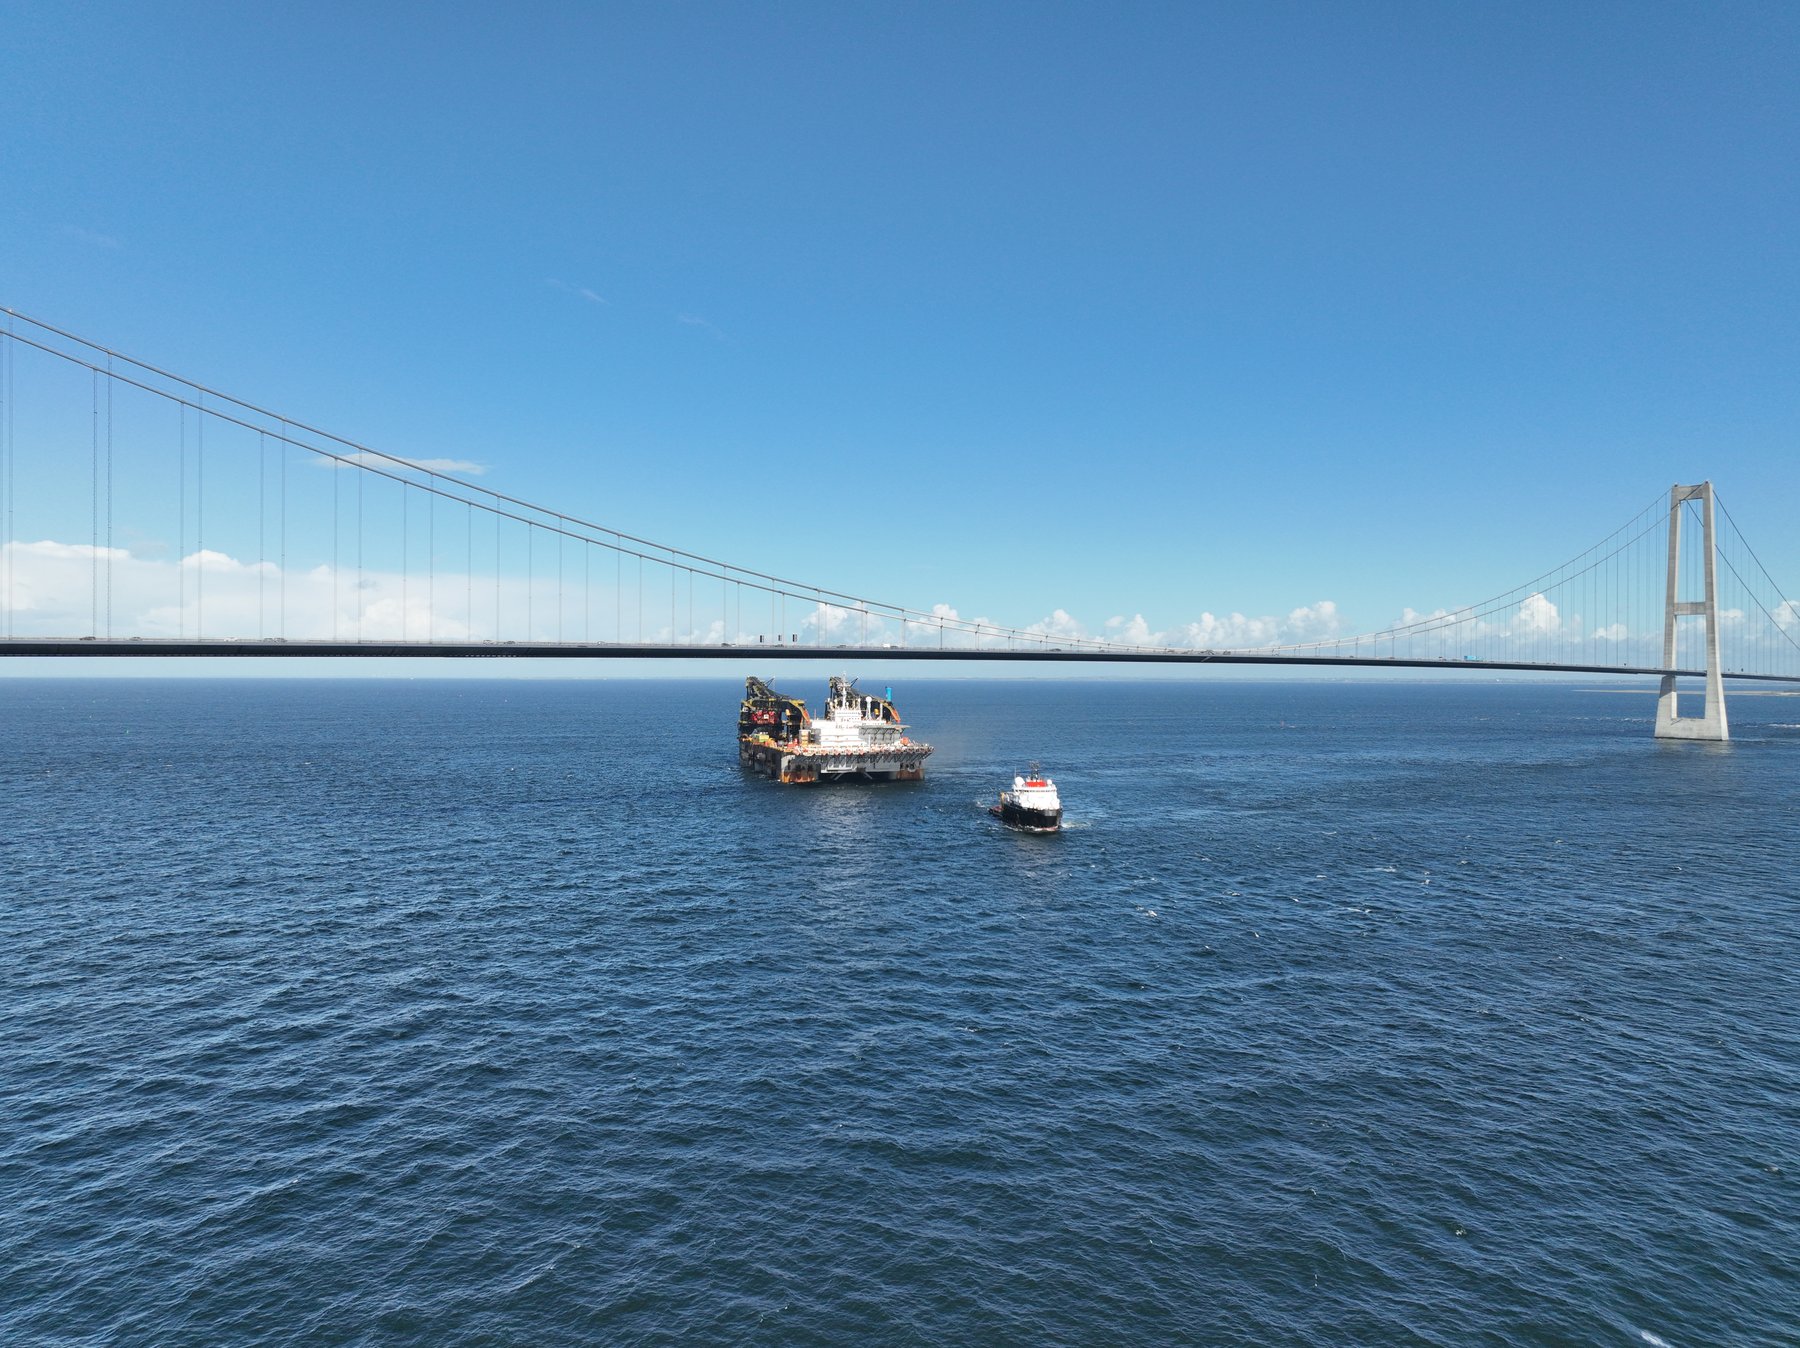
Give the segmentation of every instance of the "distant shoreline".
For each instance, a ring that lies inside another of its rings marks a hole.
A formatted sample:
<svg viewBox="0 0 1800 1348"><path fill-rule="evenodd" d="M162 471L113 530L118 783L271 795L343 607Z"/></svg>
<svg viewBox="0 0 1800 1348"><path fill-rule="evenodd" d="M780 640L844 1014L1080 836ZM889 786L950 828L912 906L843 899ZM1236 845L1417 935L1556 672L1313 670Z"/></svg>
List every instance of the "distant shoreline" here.
<svg viewBox="0 0 1800 1348"><path fill-rule="evenodd" d="M1800 697L1800 690L1750 689L1741 689L1733 688L1728 690L1728 696L1733 699L1750 696L1781 697ZM1582 688L1575 691L1602 694L1620 694L1638 696L1660 696L1660 690L1653 688Z"/></svg>

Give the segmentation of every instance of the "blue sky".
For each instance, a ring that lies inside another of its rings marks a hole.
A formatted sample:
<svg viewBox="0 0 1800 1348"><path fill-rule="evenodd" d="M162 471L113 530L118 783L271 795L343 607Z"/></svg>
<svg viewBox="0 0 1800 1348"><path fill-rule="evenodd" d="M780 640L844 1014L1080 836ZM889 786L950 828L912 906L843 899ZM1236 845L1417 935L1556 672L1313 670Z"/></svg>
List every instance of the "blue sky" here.
<svg viewBox="0 0 1800 1348"><path fill-rule="evenodd" d="M1800 11L1783 5L909 5L135 6L0 3L0 302L397 454L480 463L483 483L679 546L897 602L1031 624L1060 608L1090 629L1140 614L1158 631L1214 614L1278 615L1327 600L1358 629L1499 592L1596 542L1673 482L1711 477L1788 591L1800 589L1800 248ZM86 507L39 530L74 537Z"/></svg>

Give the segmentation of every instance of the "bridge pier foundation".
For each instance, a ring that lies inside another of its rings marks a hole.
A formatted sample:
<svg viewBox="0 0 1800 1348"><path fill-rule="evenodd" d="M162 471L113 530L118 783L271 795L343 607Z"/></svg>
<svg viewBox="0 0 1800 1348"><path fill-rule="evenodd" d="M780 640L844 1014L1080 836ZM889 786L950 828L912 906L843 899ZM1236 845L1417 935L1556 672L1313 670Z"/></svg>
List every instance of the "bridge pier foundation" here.
<svg viewBox="0 0 1800 1348"><path fill-rule="evenodd" d="M1656 738L1724 742L1730 738L1723 690L1718 615L1713 489L1710 480L1697 485L1674 485L1671 490L1663 662L1665 670L1677 667L1677 626L1682 617L1701 617L1705 625L1705 690L1703 715L1683 717L1679 710L1676 675L1666 673L1662 678L1655 725ZM1681 601L1679 579L1681 524L1684 503L1692 500L1700 502L1703 539L1703 598L1691 601Z"/></svg>

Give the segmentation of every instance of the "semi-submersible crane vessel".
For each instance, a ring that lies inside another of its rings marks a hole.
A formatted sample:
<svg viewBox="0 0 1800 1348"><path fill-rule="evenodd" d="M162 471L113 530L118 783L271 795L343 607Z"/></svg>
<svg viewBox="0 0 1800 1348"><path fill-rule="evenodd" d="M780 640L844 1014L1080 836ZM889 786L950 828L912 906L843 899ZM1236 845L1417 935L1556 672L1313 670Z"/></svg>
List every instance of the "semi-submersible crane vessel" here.
<svg viewBox="0 0 1800 1348"><path fill-rule="evenodd" d="M739 725L740 764L783 783L807 783L847 779L921 781L924 761L933 747L911 740L890 697L864 693L850 680L832 675L824 712L815 719L802 701L779 693L761 678L747 678Z"/></svg>

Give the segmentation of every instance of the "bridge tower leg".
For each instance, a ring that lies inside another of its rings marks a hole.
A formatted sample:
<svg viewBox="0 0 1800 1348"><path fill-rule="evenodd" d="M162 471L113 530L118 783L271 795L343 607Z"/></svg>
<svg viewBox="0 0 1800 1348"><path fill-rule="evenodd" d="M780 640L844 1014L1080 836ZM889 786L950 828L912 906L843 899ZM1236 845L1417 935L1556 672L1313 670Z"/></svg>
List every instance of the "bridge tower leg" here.
<svg viewBox="0 0 1800 1348"><path fill-rule="evenodd" d="M1675 674L1662 675L1655 730L1656 738L1728 741L1729 735L1722 680L1718 616L1713 487L1710 481L1695 485L1675 485L1671 493L1663 668L1674 669L1677 656L1677 625L1680 618L1698 616L1704 620L1706 661L1704 711L1700 717L1684 717L1679 714ZM1682 507L1688 500L1700 501L1703 527L1704 593L1700 600L1684 601L1679 598L1679 573Z"/></svg>

